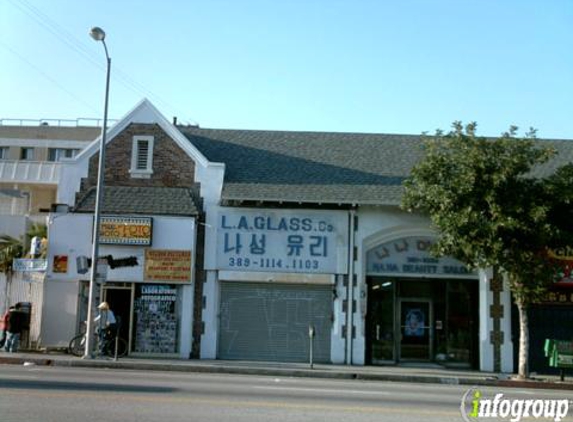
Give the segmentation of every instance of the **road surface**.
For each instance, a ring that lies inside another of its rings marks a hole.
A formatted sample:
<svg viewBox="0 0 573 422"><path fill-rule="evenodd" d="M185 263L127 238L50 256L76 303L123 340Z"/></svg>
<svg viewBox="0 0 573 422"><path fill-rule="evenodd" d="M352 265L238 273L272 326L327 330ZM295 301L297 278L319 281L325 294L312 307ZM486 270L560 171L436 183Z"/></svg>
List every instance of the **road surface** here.
<svg viewBox="0 0 573 422"><path fill-rule="evenodd" d="M315 421L341 422L432 421L438 422L461 421L460 404L468 386L335 380L168 372L125 371L105 369L91 369L56 367L0 365L0 422L159 422L198 421L222 422ZM516 398L533 399L573 399L573 392L538 390L480 388L483 397L501 392Z"/></svg>

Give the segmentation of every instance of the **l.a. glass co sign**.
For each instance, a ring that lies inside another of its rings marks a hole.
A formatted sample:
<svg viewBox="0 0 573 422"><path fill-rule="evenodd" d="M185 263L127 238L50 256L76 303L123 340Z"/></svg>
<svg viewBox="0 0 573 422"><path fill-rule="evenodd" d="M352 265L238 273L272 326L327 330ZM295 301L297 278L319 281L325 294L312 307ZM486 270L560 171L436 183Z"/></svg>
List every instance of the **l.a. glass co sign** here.
<svg viewBox="0 0 573 422"><path fill-rule="evenodd" d="M152 238L152 217L101 217L100 222L100 244L107 244L134 245L143 246L151 246Z"/></svg>

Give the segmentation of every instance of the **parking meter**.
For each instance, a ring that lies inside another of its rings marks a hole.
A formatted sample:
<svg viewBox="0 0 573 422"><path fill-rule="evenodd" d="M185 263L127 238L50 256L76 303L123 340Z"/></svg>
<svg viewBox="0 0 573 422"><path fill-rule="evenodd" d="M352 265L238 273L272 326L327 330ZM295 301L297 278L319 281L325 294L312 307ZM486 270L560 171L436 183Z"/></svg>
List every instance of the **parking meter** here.
<svg viewBox="0 0 573 422"><path fill-rule="evenodd" d="M310 369L313 369L313 346L315 334L315 329L313 325L309 325L308 331L309 339L309 344L310 352L309 350Z"/></svg>
<svg viewBox="0 0 573 422"><path fill-rule="evenodd" d="M309 338L312 339L315 337L315 331L314 326L310 325L309 328L308 332L309 334Z"/></svg>

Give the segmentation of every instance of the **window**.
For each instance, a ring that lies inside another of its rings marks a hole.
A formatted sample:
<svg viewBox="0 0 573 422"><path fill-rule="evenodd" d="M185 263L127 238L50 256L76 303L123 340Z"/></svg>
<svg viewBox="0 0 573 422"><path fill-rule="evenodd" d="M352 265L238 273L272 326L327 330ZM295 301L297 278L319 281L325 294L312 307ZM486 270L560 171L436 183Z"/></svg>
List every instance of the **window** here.
<svg viewBox="0 0 573 422"><path fill-rule="evenodd" d="M132 151L132 159L130 172L132 177L141 178L149 178L153 172L152 167L153 152L154 138L151 136L136 136L133 138Z"/></svg>
<svg viewBox="0 0 573 422"><path fill-rule="evenodd" d="M149 140L140 140L137 142L136 163L136 170L146 170L148 167L148 162L147 164L149 153Z"/></svg>
<svg viewBox="0 0 573 422"><path fill-rule="evenodd" d="M75 157L79 151L79 149L59 148L48 148L48 161L54 162L55 161L60 161L63 159L69 159Z"/></svg>
<svg viewBox="0 0 573 422"><path fill-rule="evenodd" d="M30 148L24 147L25 148L21 148L21 152L20 157L21 160L34 160L34 148Z"/></svg>
<svg viewBox="0 0 573 422"><path fill-rule="evenodd" d="M0 160L6 160L8 159L8 155L9 147L0 147Z"/></svg>

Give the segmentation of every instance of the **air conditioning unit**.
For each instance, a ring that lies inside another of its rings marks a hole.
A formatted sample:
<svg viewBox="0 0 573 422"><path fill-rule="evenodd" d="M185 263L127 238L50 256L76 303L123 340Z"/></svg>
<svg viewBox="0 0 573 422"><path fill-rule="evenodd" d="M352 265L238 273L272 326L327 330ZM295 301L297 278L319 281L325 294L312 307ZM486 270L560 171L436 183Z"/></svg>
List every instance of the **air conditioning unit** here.
<svg viewBox="0 0 573 422"><path fill-rule="evenodd" d="M76 258L77 272L79 274L86 274L89 270L88 258L89 257L81 255L83 256L79 256Z"/></svg>

